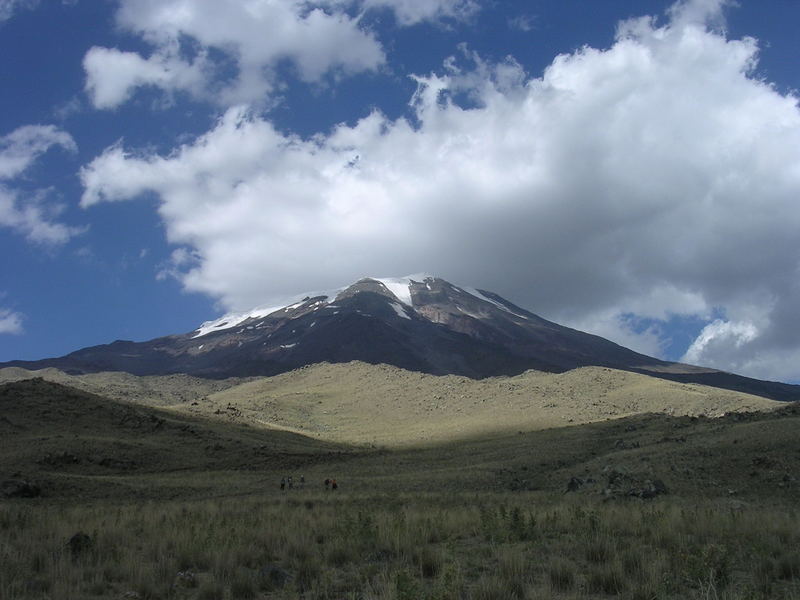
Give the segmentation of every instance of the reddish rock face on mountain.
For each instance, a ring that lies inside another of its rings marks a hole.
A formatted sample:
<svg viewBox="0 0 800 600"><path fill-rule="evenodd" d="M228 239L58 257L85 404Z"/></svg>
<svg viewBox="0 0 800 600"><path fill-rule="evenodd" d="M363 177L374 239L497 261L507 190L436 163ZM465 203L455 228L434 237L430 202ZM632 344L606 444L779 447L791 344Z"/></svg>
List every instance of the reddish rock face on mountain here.
<svg viewBox="0 0 800 600"><path fill-rule="evenodd" d="M277 374L309 364L358 360L374 364L383 363L432 374L458 374L476 378L519 373L528 369L558 372L589 365L613 367L685 382L695 382L785 400L800 399L800 386L760 381L718 371L663 361L634 352L605 339L552 323L488 291L460 287L433 276L401 279L366 278L330 295L309 295L287 306L256 309L245 314L227 315L186 334L168 336L145 342L120 341L79 350L63 357L38 361L15 361L1 366L18 366L31 369L54 367L74 373L123 370L138 375L182 373L215 378Z"/></svg>

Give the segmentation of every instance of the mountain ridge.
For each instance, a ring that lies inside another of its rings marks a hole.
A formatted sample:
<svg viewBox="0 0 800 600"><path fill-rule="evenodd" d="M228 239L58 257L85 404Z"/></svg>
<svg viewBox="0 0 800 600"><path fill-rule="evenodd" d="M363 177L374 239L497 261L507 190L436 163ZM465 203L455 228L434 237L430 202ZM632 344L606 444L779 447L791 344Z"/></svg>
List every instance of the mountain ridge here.
<svg viewBox="0 0 800 600"><path fill-rule="evenodd" d="M685 383L697 383L782 400L800 400L800 386L762 381L720 371L665 361L641 354L603 338L551 322L489 291L454 285L440 278L425 275L400 278L365 278L332 292L304 296L287 305L226 315L184 334L166 336L145 342L121 341L82 349L62 357L33 361L16 361L0 364L0 368L14 366L30 369L54 367L73 374L120 370L137 375L163 375L180 373L209 378L271 376L311 364L324 362L339 363L357 360L372 364L386 364L423 373L461 375L476 379L499 375L515 375L530 369L557 373L585 366L610 367Z"/></svg>

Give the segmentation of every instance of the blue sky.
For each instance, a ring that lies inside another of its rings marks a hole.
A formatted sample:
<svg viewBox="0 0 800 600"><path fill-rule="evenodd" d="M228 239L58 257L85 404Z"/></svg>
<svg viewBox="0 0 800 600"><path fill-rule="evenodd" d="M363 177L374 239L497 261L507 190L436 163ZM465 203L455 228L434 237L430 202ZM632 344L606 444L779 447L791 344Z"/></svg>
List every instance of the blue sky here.
<svg viewBox="0 0 800 600"><path fill-rule="evenodd" d="M800 112L797 106L800 4L792 0L578 1L389 0L249 1L132 0L0 0L0 361L43 358L118 339L143 340L194 329L204 320L316 289L332 289L364 276L400 276L421 271L498 293L544 317L604 336L646 353L770 379L800 382L800 251L796 233L800 224Z"/></svg>

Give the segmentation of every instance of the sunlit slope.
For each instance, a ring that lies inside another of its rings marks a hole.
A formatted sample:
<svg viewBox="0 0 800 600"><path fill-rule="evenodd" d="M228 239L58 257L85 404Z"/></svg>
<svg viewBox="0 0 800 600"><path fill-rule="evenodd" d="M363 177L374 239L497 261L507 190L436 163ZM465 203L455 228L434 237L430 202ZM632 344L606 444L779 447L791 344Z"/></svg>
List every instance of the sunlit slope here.
<svg viewBox="0 0 800 600"><path fill-rule="evenodd" d="M17 367L0 368L0 384L34 378L41 378L47 381L61 384L116 400L122 400L153 407L189 402L250 380L245 378L216 379L207 379L181 374L157 376L138 376L123 372L104 372L75 375L71 375L54 368L47 368L33 371Z"/></svg>
<svg viewBox="0 0 800 600"><path fill-rule="evenodd" d="M643 413L716 416L735 411L771 410L782 403L751 395L693 384L681 384L634 373L599 367L586 367L559 374L530 371L517 376L475 380L458 376L435 376L408 371L389 366L354 362L346 364L319 364L269 378L258 379L210 395L202 400L173 406L173 410L216 416L226 420L287 429L334 441L353 443L398 446L437 442L509 431L528 431L597 421Z"/></svg>

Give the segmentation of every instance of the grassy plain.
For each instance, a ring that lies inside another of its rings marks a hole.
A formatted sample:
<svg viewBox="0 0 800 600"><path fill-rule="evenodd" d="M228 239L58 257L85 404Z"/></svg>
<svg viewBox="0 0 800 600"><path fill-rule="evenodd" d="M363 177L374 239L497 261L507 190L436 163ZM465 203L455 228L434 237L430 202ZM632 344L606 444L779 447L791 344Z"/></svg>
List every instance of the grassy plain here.
<svg viewBox="0 0 800 600"><path fill-rule="evenodd" d="M245 410L211 395L191 400L209 409L195 415L180 403L168 402L161 408L115 401L41 380L0 385L0 480L25 479L40 487L40 497L0 499L0 598L238 599L257 598L359 599L666 598L800 598L799 439L800 409L792 404L763 412L735 412L719 417L637 414L556 428L524 421L411 443L350 443L266 427L234 413ZM432 404L464 398L463 411L470 406L472 392L443 381ZM588 387L573 390L575 405L607 402L614 391ZM278 482L289 474L306 485L281 492ZM642 499L654 481L662 482L668 493ZM491 389L522 383L498 380L482 390L491 404ZM322 480L336 477L340 490L326 492ZM408 418L412 439L418 421ZM296 404L314 404L304 395Z"/></svg>
<svg viewBox="0 0 800 600"><path fill-rule="evenodd" d="M393 494L327 493L298 489L290 495L249 496L175 502L32 506L17 504L0 507L3 567L0 576L2 598L319 598L429 599L588 598L796 598L800 596L800 534L795 509L751 506L733 510L714 502L696 503L683 500L597 503L578 496L562 497L537 493L471 493ZM88 534L92 544L74 552L66 541L79 530Z"/></svg>

